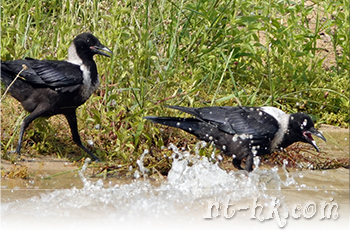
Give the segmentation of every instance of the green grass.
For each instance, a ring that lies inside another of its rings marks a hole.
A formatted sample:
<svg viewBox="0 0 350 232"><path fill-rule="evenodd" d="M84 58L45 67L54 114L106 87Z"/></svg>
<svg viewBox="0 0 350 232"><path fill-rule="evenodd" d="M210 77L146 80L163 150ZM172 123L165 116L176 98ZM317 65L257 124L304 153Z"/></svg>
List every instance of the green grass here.
<svg viewBox="0 0 350 232"><path fill-rule="evenodd" d="M107 161L136 166L135 162L145 148L151 148L149 165L157 163L163 155L159 148L169 142L169 136L192 138L179 131L161 132L158 127L144 121L142 117L148 115L178 115L174 111L166 109L165 105L179 105L197 107L216 105L276 106L289 113L300 111L310 114L317 123L325 123L347 127L349 120L349 7L349 1L294 1L221 0L175 1L166 0L152 1L112 1L62 0L58 1L40 0L10 1L1 2L1 60L9 60L30 57L41 59L65 59L72 39L81 32L90 31L115 53L112 58L96 57L101 83L100 89L78 110L80 132L83 140L94 139L94 152ZM68 125L61 118L53 117L49 123L36 122L26 131L24 149L42 154L55 153L59 156L75 155L80 152L70 140ZM9 141L17 141L17 118L2 118L2 150L10 149ZM13 112L13 100L8 96L2 105L2 113ZM13 115L21 115L16 111Z"/></svg>

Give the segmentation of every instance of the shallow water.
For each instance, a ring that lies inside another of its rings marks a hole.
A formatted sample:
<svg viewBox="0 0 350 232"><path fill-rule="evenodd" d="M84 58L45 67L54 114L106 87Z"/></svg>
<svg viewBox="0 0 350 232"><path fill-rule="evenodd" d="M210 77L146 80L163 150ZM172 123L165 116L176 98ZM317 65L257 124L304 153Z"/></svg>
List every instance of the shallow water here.
<svg viewBox="0 0 350 232"><path fill-rule="evenodd" d="M232 171L228 173L204 157L194 156L187 153L178 151L176 147L172 147L174 154L174 162L166 180L156 183L142 178L128 183L118 180L110 179L104 182L100 179L87 179L83 170L77 174L72 173L49 180L12 182L2 181L1 227L7 231L27 230L40 231L46 230L53 231L64 230L73 231L118 230L122 229L133 230L168 230L172 231L183 230L199 230L203 231L248 229L267 230L323 229L349 229L349 169L342 169L319 171L311 171L287 170L282 167L263 169L259 167L249 174L244 171ZM140 172L144 171L140 163Z"/></svg>

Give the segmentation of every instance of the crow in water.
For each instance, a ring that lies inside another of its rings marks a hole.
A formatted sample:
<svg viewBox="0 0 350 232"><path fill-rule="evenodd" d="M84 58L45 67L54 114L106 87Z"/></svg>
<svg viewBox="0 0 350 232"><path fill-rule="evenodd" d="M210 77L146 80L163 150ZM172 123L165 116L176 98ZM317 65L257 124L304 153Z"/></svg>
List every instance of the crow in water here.
<svg viewBox="0 0 350 232"><path fill-rule="evenodd" d="M287 147L295 142L299 141L311 144L318 152L319 150L311 135L314 135L326 141L323 135L314 128L314 124L310 117L304 113L287 114L280 110L274 107L215 107L193 108L174 106L169 106L171 108L185 112L194 116L194 118L162 117L149 116L144 118L153 122L181 129L196 136L201 140L208 142L212 142L217 148L221 149L224 154L233 157L233 165L238 169L242 170L241 163L242 159L246 158L245 170L249 172L253 170L253 157L268 154Z"/></svg>

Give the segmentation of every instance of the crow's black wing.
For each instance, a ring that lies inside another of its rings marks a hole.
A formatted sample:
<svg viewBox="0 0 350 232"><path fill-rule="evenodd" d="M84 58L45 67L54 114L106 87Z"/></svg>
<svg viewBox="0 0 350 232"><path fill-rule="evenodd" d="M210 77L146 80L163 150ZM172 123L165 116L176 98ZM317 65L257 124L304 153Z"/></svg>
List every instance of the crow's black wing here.
<svg viewBox="0 0 350 232"><path fill-rule="evenodd" d="M28 69L22 71L20 76L28 82L33 84L46 86L51 88L66 87L81 84L83 81L83 75L81 70L79 66L65 61L38 60L34 59L28 59L24 60L3 61L1 65L1 72L11 73L14 77L23 69L23 65L26 65Z"/></svg>
<svg viewBox="0 0 350 232"><path fill-rule="evenodd" d="M193 108L182 107L174 106L169 107L191 114L199 119L215 125L220 130L230 134L237 134L239 135L244 134L251 135L251 139L272 139L278 130L279 126L277 120L272 116L263 111L258 107L215 107Z"/></svg>

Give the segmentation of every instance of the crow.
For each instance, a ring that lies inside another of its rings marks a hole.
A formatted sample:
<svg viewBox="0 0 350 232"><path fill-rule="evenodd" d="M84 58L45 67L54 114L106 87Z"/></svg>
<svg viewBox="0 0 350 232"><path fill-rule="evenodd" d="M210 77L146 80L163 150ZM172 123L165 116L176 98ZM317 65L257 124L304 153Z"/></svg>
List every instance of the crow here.
<svg viewBox="0 0 350 232"><path fill-rule="evenodd" d="M34 119L41 117L50 117L59 114L63 114L66 118L69 124L74 142L87 153L96 161L100 159L86 148L82 143L78 132L76 110L79 106L86 102L92 94L98 87L100 83L97 70L96 64L93 59L93 55L97 54L109 57L111 56L105 52L112 54L112 51L102 44L95 36L90 33L82 33L75 37L68 50L68 58L66 61L46 60L40 60L29 58L23 60L1 61L1 79L7 87L10 94L21 103L24 109L30 113L21 124L18 143L15 152L20 156L21 146L25 130Z"/></svg>
<svg viewBox="0 0 350 232"><path fill-rule="evenodd" d="M212 143L226 155L233 157L232 163L237 169L242 170L241 163L242 159L246 158L245 170L249 172L253 171L253 157L272 153L277 150L281 150L298 141L311 144L319 153L319 149L316 144L311 135L314 135L326 141L325 137L318 131L314 128L314 124L310 117L304 113L287 114L278 108L272 107L214 107L192 108L177 106L169 106L169 108L175 109L195 116L191 118L145 116L144 118L156 123L178 128L194 135L201 140Z"/></svg>

